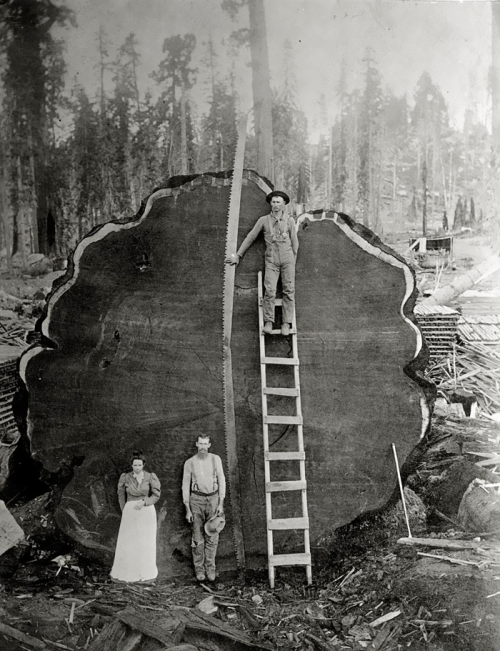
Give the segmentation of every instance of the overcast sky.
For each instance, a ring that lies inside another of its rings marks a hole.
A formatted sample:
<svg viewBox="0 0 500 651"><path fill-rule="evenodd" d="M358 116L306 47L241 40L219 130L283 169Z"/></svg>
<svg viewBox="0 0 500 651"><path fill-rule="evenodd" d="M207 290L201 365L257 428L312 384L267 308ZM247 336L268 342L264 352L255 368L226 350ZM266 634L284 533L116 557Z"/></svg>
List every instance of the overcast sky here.
<svg viewBox="0 0 500 651"><path fill-rule="evenodd" d="M288 39L292 45L299 106L305 111L314 137L320 127L319 101L323 94L331 117L336 114L335 100L341 62L345 60L350 87L360 86L363 78L363 61L369 48L386 84L398 94L407 93L410 101L420 74L426 69L443 92L455 125L461 125L465 108L474 105L482 121L488 116L487 78L491 59L491 4L489 0L309 0L265 0L272 85L279 86L283 76L284 42ZM97 86L96 35L100 25L104 26L114 48L118 47L130 32L136 34L142 59L140 71L141 88L154 87L149 75L163 57L162 48L165 38L177 34L194 33L198 44L195 61L200 70L200 83L195 91L198 104L205 90L202 60L206 51L203 45L211 36L219 51L218 71L223 78L233 62L244 109L251 106L249 54L242 50L234 61L229 58L225 44L232 29L249 25L247 10L242 11L236 24L220 8L221 0L64 0L64 4L74 10L79 26L64 31L69 65L68 80L70 86L77 80L92 93Z"/></svg>

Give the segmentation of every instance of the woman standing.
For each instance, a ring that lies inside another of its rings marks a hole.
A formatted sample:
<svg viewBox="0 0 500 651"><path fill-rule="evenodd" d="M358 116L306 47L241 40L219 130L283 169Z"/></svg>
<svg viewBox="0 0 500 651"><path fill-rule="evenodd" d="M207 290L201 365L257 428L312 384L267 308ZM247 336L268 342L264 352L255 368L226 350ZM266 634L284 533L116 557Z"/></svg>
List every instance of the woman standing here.
<svg viewBox="0 0 500 651"><path fill-rule="evenodd" d="M122 515L113 565L111 572L112 579L128 582L151 581L157 577L158 572L156 564L156 541L157 523L154 505L160 497L160 483L156 475L144 470L145 458L140 451L134 451L132 458L132 471L121 475L118 484L118 499L122 511Z"/></svg>

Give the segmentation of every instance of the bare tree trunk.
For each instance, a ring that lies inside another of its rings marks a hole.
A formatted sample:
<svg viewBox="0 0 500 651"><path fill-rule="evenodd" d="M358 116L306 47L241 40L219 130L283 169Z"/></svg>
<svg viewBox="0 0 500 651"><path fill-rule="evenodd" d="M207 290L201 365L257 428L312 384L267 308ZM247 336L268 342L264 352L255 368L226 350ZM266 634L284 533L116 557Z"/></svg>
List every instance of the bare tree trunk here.
<svg viewBox="0 0 500 651"><path fill-rule="evenodd" d="M448 192L446 186L446 178L444 165L442 151L440 151L440 159L442 174L443 194L445 207L445 211L448 212L449 208L449 197Z"/></svg>
<svg viewBox="0 0 500 651"><path fill-rule="evenodd" d="M173 168L173 153L174 149L173 142L173 131L171 128L170 131L168 144L167 165L169 178L170 177L174 175Z"/></svg>
<svg viewBox="0 0 500 651"><path fill-rule="evenodd" d="M3 162L0 177L0 194L4 239L6 254L6 262L8 271L12 272L13 269L12 264L12 241L11 226L9 222L9 215L7 187L6 178L7 180L7 167L5 157L3 157Z"/></svg>
<svg viewBox="0 0 500 651"><path fill-rule="evenodd" d="M376 232L383 233L383 224L381 218L381 201L385 166L384 165L383 144L385 137L385 130L382 124L382 132L380 136L379 135L378 162L377 195L376 194L374 223Z"/></svg>
<svg viewBox="0 0 500 651"><path fill-rule="evenodd" d="M353 196L353 208L352 206L353 217L356 217L357 211L357 196L358 192L357 173L357 158L358 136L357 129L358 125L357 114L357 109L354 116L354 125L353 148L353 164L352 168L353 178L353 188L352 192Z"/></svg>
<svg viewBox="0 0 500 651"><path fill-rule="evenodd" d="M396 147L394 151L393 166L392 189L392 216L393 228L394 228L396 217L396 193L397 171L397 150Z"/></svg>
<svg viewBox="0 0 500 651"><path fill-rule="evenodd" d="M492 70L491 81L492 103L492 146L497 155L500 150L500 3L496 2L491 2L492 18Z"/></svg>
<svg viewBox="0 0 500 651"><path fill-rule="evenodd" d="M493 162L492 169L492 181L491 185L493 197L493 207L495 215L498 220L498 204L500 197L500 182L499 178L500 150L500 3L496 2L491 2L492 12L492 71L491 78L492 112L492 158Z"/></svg>
<svg viewBox="0 0 500 651"><path fill-rule="evenodd" d="M327 193L326 208L331 210L332 206L332 186L333 164L333 129L334 128L330 127L329 132L328 167L327 189Z"/></svg>
<svg viewBox="0 0 500 651"><path fill-rule="evenodd" d="M250 45L252 65L252 82L254 106L254 118L257 147L257 171L272 181L274 180L272 110L272 100L270 83L269 60L267 42L264 4L263 0L249 0L250 34Z"/></svg>
<svg viewBox="0 0 500 651"><path fill-rule="evenodd" d="M38 206L35 174L34 155L31 141L30 143L30 166L32 187L31 191L33 198L33 210L31 227L32 239L32 250L35 254L39 252L38 224L37 220L38 210Z"/></svg>
<svg viewBox="0 0 500 651"><path fill-rule="evenodd" d="M24 192L22 174L22 170L20 156L18 155L16 159L17 177L18 199L17 227L19 242L19 248L23 267L25 267L27 262L27 253L30 252L30 232L29 227L27 224L28 221L26 213L26 203L24 197Z"/></svg>
<svg viewBox="0 0 500 651"><path fill-rule="evenodd" d="M422 225L422 235L426 238L427 228L427 156L425 155L422 167L422 175L423 197L423 202Z"/></svg>
<svg viewBox="0 0 500 651"><path fill-rule="evenodd" d="M182 89L180 101L181 134L181 174L188 175L188 165L187 142L186 108L186 102L184 89Z"/></svg>
<svg viewBox="0 0 500 651"><path fill-rule="evenodd" d="M364 210L363 221L364 225L371 228L372 224L373 200L373 179L372 156L372 132L371 121L369 118L368 127L368 158L367 162L368 168L368 195Z"/></svg>

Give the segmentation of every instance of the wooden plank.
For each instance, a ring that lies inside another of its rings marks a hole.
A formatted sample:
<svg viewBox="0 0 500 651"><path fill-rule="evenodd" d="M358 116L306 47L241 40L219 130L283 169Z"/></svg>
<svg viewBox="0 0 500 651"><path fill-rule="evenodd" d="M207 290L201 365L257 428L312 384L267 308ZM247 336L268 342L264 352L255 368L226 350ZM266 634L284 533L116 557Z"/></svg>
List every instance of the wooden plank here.
<svg viewBox="0 0 500 651"><path fill-rule="evenodd" d="M267 424L289 424L302 425L303 421L302 416L285 416L273 415L269 415L264 417L264 422Z"/></svg>
<svg viewBox="0 0 500 651"><path fill-rule="evenodd" d="M268 395L276 395L294 397L298 397L300 394L298 388L271 387L266 387L263 392Z"/></svg>
<svg viewBox="0 0 500 651"><path fill-rule="evenodd" d="M4 635L21 643L28 645L33 648L38 649L47 649L46 645L43 641L21 632L14 628L5 624L0 622L0 634Z"/></svg>
<svg viewBox="0 0 500 651"><path fill-rule="evenodd" d="M272 530L282 530L305 529L309 529L309 518L305 517L301 517L299 518L290 518L272 519L268 520L268 528Z"/></svg>
<svg viewBox="0 0 500 651"><path fill-rule="evenodd" d="M286 365L290 365L299 366L299 360L295 358L277 357L261 357L261 363L264 364Z"/></svg>
<svg viewBox="0 0 500 651"><path fill-rule="evenodd" d="M307 481L296 480L298 481L266 482L266 492L290 491L301 490L306 490L307 486Z"/></svg>
<svg viewBox="0 0 500 651"><path fill-rule="evenodd" d="M305 460L305 451L295 451L291 452L265 452L265 461L286 461L301 460Z"/></svg>
<svg viewBox="0 0 500 651"><path fill-rule="evenodd" d="M301 553L297 553L295 554L286 554L276 555L270 556L269 561L270 565L274 567L276 566L293 565L311 565L311 554Z"/></svg>

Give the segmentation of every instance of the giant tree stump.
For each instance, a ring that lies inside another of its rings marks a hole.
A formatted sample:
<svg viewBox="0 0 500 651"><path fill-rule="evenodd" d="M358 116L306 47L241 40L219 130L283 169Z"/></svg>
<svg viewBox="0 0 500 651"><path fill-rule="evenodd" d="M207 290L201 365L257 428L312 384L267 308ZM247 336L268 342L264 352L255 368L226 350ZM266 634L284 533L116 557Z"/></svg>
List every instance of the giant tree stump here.
<svg viewBox="0 0 500 651"><path fill-rule="evenodd" d="M230 173L170 180L169 187L153 193L137 217L129 221L108 223L89 234L78 245L67 273L52 294L41 327L45 344L26 351L20 367L30 396L26 420L32 453L50 473L72 466L74 475L64 490L57 515L58 525L81 545L111 560L120 517L115 488L120 473L128 469L132 448L141 447L148 457L147 468L156 472L162 481L162 495L157 507L159 523L158 562L161 575L181 574L190 564L190 531L185 521L181 495L182 466L186 458L195 452L194 441L199 433L212 436L212 449L225 460L222 337L222 286ZM428 421L427 399L415 373L422 360L422 338L412 316L415 293L414 277L405 262L367 230L343 215L333 213L305 215L299 219L296 303L311 535L313 541L363 513L383 507L397 486L391 443L396 443L401 464L422 436ZM232 348L238 467L227 506L228 522L219 547L219 568L235 568L230 504L239 491L247 565L266 563L266 524L262 444L257 295L257 273L263 266L264 245L261 241L250 249L236 271ZM265 197L270 189L258 175L245 171L239 231L239 243L260 216L269 212ZM271 434L272 450L296 449L292 428L278 426ZM289 341L276 336L268 348L268 354L291 354ZM301 538L287 531L278 542L279 551L291 550ZM278 500L276 516L294 517L294 501ZM294 462L283 462L279 478L295 478ZM286 413L290 406L282 397L274 413ZM289 379L282 370L274 380L285 386Z"/></svg>

